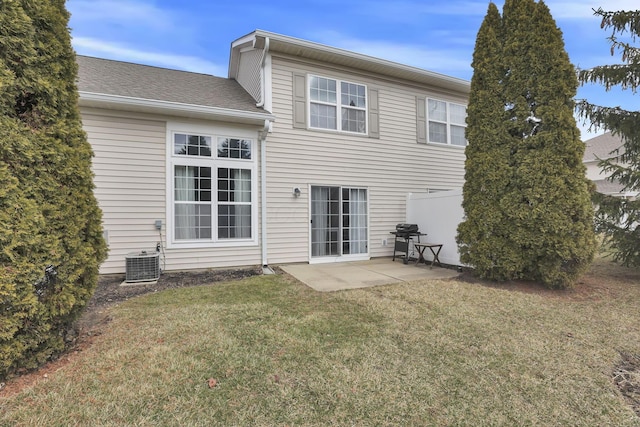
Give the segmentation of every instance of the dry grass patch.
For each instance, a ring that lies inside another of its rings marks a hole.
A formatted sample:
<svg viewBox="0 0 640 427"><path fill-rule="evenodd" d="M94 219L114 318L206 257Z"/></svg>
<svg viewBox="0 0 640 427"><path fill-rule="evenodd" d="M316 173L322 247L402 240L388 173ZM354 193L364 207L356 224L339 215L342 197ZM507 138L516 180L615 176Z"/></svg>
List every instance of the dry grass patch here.
<svg viewBox="0 0 640 427"><path fill-rule="evenodd" d="M525 292L458 281L427 281L335 293L316 293L286 276L261 276L220 285L168 291L133 299L110 311L113 320L92 345L54 373L14 395L4 396L0 422L9 425L195 425L311 425L510 425L639 426L640 420L613 381L613 373L625 354L640 355L640 274L627 272L602 275L610 266L601 260L582 284L583 289L570 292ZM210 378L217 380L214 388L208 387Z"/></svg>

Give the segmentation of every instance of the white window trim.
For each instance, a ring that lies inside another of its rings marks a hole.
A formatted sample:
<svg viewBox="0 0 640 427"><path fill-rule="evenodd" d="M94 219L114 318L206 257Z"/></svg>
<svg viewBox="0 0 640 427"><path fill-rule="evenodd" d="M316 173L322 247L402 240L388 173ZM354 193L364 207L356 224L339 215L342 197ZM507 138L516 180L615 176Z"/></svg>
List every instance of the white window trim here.
<svg viewBox="0 0 640 427"><path fill-rule="evenodd" d="M307 114L306 121L308 130L323 131L330 132L353 135L365 136L369 136L369 97L368 86L362 83L314 74L308 74L306 80L306 92ZM341 83L353 84L364 87L365 93L365 108L359 107L346 106L346 108L365 112L365 128L364 132L357 132L342 130L342 117L341 88ZM311 104L313 103L321 105L336 106L336 129L331 129L311 126ZM315 77L330 80L336 81L336 104L323 101L315 101L311 99L311 77Z"/></svg>
<svg viewBox="0 0 640 427"><path fill-rule="evenodd" d="M258 150L257 135L247 130L198 125L178 122L168 122L166 130L166 205L165 230L167 242L167 249L185 249L208 248L241 247L257 246L259 230L258 225L258 206L259 202L258 179ZM212 167L212 236L211 240L175 240L174 218L175 212L174 165L201 166ZM239 239L218 239L217 234L218 219L217 184L217 168L246 169L251 170L251 238ZM174 155L174 141L172 136L177 133L183 133L212 137L212 158L178 155ZM218 138L233 138L251 140L251 160L243 159L217 158L217 146Z"/></svg>
<svg viewBox="0 0 640 427"><path fill-rule="evenodd" d="M451 123L451 105L455 105L463 107L467 110L467 105L460 103L447 101L443 99L433 98L426 97L425 101L426 123L426 132L427 144L431 144L443 147L451 147L461 149L465 149L468 144L467 140L465 145L457 145L451 143L451 125L466 128L467 127L466 123L463 124ZM429 126L431 121L446 125L447 133L447 142L445 143L429 140ZM438 120L432 120L429 116L429 102L430 100L438 102L444 102L447 107L447 117L445 122Z"/></svg>

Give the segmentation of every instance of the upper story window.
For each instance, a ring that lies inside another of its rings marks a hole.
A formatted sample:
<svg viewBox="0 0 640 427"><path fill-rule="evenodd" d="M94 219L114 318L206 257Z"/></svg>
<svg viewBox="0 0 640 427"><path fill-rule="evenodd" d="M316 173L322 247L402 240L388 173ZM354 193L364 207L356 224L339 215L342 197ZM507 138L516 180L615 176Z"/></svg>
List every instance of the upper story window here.
<svg viewBox="0 0 640 427"><path fill-rule="evenodd" d="M466 118L466 107L463 105L432 99L427 99L427 114L428 142L453 145L458 146L466 146L467 142L465 138Z"/></svg>
<svg viewBox="0 0 640 427"><path fill-rule="evenodd" d="M367 130L367 91L366 86L348 82L315 76L309 76L309 109L310 119L309 126L313 128L326 129L366 134Z"/></svg>

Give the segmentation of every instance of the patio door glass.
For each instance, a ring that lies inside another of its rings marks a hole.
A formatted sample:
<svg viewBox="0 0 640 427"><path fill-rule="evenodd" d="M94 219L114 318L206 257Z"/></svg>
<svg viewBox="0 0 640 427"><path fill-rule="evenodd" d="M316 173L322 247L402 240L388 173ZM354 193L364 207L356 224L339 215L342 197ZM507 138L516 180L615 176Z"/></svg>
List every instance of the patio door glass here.
<svg viewBox="0 0 640 427"><path fill-rule="evenodd" d="M311 186L311 257L322 257L358 254L366 254L368 250L368 222L367 189L335 187Z"/></svg>

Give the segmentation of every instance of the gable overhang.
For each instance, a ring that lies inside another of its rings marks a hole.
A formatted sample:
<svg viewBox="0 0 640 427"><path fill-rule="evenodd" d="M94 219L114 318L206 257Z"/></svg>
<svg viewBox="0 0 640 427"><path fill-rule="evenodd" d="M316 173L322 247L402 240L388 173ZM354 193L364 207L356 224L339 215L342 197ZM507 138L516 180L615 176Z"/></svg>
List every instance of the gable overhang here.
<svg viewBox="0 0 640 427"><path fill-rule="evenodd" d="M323 63L332 64L373 73L397 80L402 80L416 84L436 87L463 94L468 94L470 90L470 82L466 80L378 58L316 43L261 30L256 31L238 39L232 43L230 59L229 76L233 78L238 64L240 50L250 46L257 48L263 47L268 39L269 45L269 52L273 54L279 53L281 54Z"/></svg>
<svg viewBox="0 0 640 427"><path fill-rule="evenodd" d="M216 107L156 100L79 91L79 105L83 107L102 108L104 109L160 115L218 121L263 126L266 121L271 122L275 121L275 116L266 112L256 112L228 109Z"/></svg>

